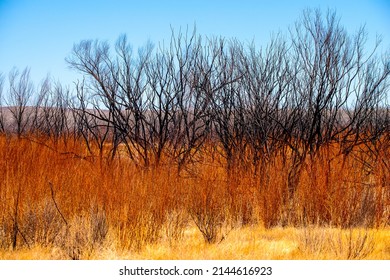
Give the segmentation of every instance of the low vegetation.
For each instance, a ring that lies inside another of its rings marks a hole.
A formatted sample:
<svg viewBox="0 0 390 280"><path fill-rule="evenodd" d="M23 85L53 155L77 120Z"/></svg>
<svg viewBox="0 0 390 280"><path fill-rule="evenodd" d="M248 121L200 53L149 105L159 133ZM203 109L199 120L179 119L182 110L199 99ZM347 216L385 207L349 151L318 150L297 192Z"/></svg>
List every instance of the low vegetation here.
<svg viewBox="0 0 390 280"><path fill-rule="evenodd" d="M268 258L348 259L389 258L389 191L374 182L382 182L387 173L367 174L357 159L340 160L335 146L326 152L334 157L329 166L322 164L318 160L305 164L294 199L297 203L292 204L283 198L288 170L279 158L267 172L272 179L265 184L246 170L235 170L234 177L232 173L226 173L222 158L218 153L205 156L202 162L192 166L191 173L177 173L176 167L168 163L162 165L157 169L140 169L128 159L105 160L101 163L99 158L90 158L83 142L62 141L53 148L55 144L50 140L43 142L37 140L0 137L1 202L0 258L48 258L81 259L130 257L135 258L247 258L255 257ZM359 181L363 178L371 184L363 184ZM313 188L313 177L318 184Z"/></svg>

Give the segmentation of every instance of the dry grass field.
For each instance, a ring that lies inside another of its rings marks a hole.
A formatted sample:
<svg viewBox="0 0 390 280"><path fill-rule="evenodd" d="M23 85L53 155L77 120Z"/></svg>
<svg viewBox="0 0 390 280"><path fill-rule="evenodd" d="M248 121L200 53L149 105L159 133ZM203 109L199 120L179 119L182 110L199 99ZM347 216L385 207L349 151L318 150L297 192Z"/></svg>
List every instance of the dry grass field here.
<svg viewBox="0 0 390 280"><path fill-rule="evenodd" d="M303 166L298 186L293 198L286 199L289 159L278 155L266 167L266 176L256 176L249 167L235 168L227 171L224 159L217 150L205 147L198 160L179 173L176 165L164 157L158 167L140 168L120 153L113 159L106 157L93 157L87 150L83 142L67 138L57 140L28 137L0 136L0 259L390 259L390 242L389 213L390 201L389 176L379 157L374 162L355 155L347 156L338 154L338 146L324 147L317 158L308 158Z"/></svg>
<svg viewBox="0 0 390 280"><path fill-rule="evenodd" d="M202 236L196 227L189 227L185 230L182 238L174 243L170 242L166 238L162 238L157 242L144 246L141 250L128 250L120 247L114 237L109 237L100 245L84 250L79 257L83 259L100 260L118 260L122 259L139 260L253 260L261 259L278 260L343 260L347 259L356 260L366 259L371 260L390 260L390 229L371 230L363 229L346 230L335 228L324 228L318 227L309 229L295 228L280 228L266 229L261 226L251 226L232 230L223 242L216 244L205 243ZM44 260L57 259L69 259L68 254L58 247L52 246L35 245L30 248L24 248L13 251L9 250L1 250L0 259Z"/></svg>

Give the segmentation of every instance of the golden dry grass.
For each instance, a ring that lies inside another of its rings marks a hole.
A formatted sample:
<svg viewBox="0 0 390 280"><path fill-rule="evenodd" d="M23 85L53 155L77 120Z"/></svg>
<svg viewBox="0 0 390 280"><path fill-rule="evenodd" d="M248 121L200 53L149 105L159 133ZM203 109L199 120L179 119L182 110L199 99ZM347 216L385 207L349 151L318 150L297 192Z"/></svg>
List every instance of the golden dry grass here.
<svg viewBox="0 0 390 280"><path fill-rule="evenodd" d="M260 259L283 260L322 260L353 259L390 260L390 229L373 230L353 229L351 241L349 240L351 231L335 228L322 228L318 227L309 229L290 228L280 228L266 229L260 226L253 226L232 230L222 242L213 244L206 243L196 227L188 227L185 231L182 239L177 241L173 244L167 240L161 239L157 243L145 245L141 250L125 250L120 248L115 237L111 236L102 244L80 256L82 259L109 260L127 259L142 260L253 260ZM44 260L51 259L69 259L68 255L58 247L44 247L39 244L31 248L25 248L14 250L0 250L0 259ZM367 234L368 241L361 246L361 238Z"/></svg>
<svg viewBox="0 0 390 280"><path fill-rule="evenodd" d="M204 153L201 162L191 165L191 171L178 174L176 166L167 160L158 167L139 168L123 154L114 159L90 157L82 142L65 139L58 142L41 139L22 139L0 136L0 259L390 259L389 199L389 176L380 164L373 165L370 173L356 157L344 157L337 154L337 147L329 147L324 157L306 163L293 201L285 202L288 162L278 155L268 164L266 178L251 175L250 169L237 169L227 172L221 155Z"/></svg>

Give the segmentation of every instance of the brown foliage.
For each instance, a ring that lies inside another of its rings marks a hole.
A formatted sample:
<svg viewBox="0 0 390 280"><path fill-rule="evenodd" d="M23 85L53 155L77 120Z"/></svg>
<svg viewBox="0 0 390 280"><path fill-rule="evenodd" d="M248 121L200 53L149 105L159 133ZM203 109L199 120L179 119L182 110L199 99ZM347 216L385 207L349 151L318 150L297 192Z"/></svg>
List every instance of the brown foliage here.
<svg viewBox="0 0 390 280"><path fill-rule="evenodd" d="M85 144L68 139L66 145L57 145L57 150L49 148L53 143L48 140L33 140L0 136L0 169L1 175L0 202L0 225L1 247L15 249L32 245L57 246L71 258L84 258L104 243L107 235L114 236L118 247L137 250L148 244L156 242L162 238L167 238L171 241L180 238L190 222L195 224L208 243L221 242L232 228L261 223L268 227L283 225L305 226L314 225L345 227L376 227L388 225L390 201L389 178L381 161L372 164L369 174L360 160L358 151L347 156L339 153L339 146L333 145L321 150L318 157L306 159L296 192L292 200L284 199L288 195L288 162L277 156L267 167L267 180L240 168L226 171L224 159L214 155L204 154L201 162L196 163L190 174L176 173L177 167L169 160L156 168L140 169L131 161L118 157L113 160L96 163L102 158L88 158Z"/></svg>

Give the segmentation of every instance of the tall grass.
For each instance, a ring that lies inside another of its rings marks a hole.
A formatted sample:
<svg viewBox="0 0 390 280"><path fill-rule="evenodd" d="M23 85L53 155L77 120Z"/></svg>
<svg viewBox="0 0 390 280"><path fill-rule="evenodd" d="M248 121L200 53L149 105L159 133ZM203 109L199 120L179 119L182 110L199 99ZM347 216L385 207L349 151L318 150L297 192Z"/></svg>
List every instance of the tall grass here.
<svg viewBox="0 0 390 280"><path fill-rule="evenodd" d="M177 172L178 168L166 157L158 167L140 168L125 157L120 155L113 159L101 157L91 157L83 142L71 140L53 142L49 139L0 137L0 142L0 249L5 251L42 246L59 250L69 259L88 258L107 244L109 238L111 245L118 249L137 252L152 244L166 240L173 245L181 240L189 227L194 226L207 243L221 243L232 231L249 226L259 225L269 228L280 226L307 227L311 226L348 228L361 227L384 227L389 225L390 189L389 175L381 161L371 162L369 171L366 164L370 159L362 161L357 154L343 155L337 145L324 147L317 157L308 158L303 165L298 187L292 200L286 199L289 158L281 154L267 163L263 177L253 173L250 168L237 167L227 171L225 161L219 153L204 152L200 160L189 167L190 172ZM363 258L371 252L365 247L372 240L363 234L352 232L348 235L339 234L332 247L335 255L341 258ZM300 244L302 250L320 250L325 245L317 240L326 237L305 235Z"/></svg>

